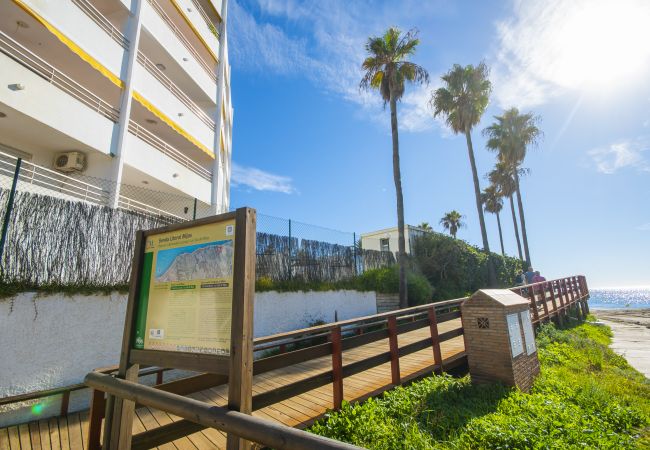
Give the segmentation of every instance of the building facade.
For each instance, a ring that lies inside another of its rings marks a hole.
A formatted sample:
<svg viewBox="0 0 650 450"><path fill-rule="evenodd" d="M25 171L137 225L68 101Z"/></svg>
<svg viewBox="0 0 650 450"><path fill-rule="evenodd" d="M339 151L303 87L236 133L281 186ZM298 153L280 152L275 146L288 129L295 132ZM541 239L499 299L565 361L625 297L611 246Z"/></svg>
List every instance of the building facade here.
<svg viewBox="0 0 650 450"><path fill-rule="evenodd" d="M398 239L399 235L397 227L389 228L361 234L361 247L366 250L373 250L385 252L389 251L397 255L398 251ZM405 225L405 248L406 254L410 254L413 243L416 238L432 231L409 225Z"/></svg>
<svg viewBox="0 0 650 450"><path fill-rule="evenodd" d="M121 208L182 218L225 212L229 207L231 160L232 109L227 41L227 0L2 0L0 6L0 177L13 177L16 158L23 158L19 188Z"/></svg>

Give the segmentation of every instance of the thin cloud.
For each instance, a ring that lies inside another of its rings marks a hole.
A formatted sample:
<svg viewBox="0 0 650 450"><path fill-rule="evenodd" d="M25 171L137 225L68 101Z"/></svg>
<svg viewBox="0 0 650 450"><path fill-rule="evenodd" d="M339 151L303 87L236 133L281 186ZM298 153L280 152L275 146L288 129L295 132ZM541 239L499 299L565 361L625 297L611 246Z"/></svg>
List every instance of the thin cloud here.
<svg viewBox="0 0 650 450"><path fill-rule="evenodd" d="M650 147L648 139L640 138L636 140L624 140L610 144L609 146L592 149L587 152L592 159L594 165L599 172L606 174L612 174L622 169L632 168L642 172L650 172L650 163L646 158L646 153Z"/></svg>
<svg viewBox="0 0 650 450"><path fill-rule="evenodd" d="M358 86L363 74L360 66L365 56L364 45L369 35L376 34L395 18L384 20L382 11L378 11L377 5L339 0L318 1L272 0L240 0L231 2L230 35L233 42L231 49L233 64L242 70L306 77L318 88L329 94L359 106L361 115L366 119L388 125L389 119L388 114L378 114L382 108L382 102L377 93L360 91ZM436 124L427 108L429 89L410 87L398 107L400 128L406 131L415 132L427 130ZM292 25L302 30L300 37L292 36L288 30L293 29L283 24Z"/></svg>
<svg viewBox="0 0 650 450"><path fill-rule="evenodd" d="M243 166L233 162L232 167L232 186L244 186L259 191L264 191L277 192L287 194L291 194L297 192L290 177L273 174L256 168Z"/></svg>
<svg viewBox="0 0 650 450"><path fill-rule="evenodd" d="M647 223L637 226L636 229L640 231L650 231L650 222L647 222Z"/></svg>

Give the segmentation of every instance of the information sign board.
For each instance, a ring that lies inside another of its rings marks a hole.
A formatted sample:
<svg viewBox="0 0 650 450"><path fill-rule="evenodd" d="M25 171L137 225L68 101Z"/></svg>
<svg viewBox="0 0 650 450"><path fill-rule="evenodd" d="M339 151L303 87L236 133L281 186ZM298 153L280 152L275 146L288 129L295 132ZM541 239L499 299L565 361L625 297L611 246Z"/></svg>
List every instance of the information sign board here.
<svg viewBox="0 0 650 450"><path fill-rule="evenodd" d="M517 313L513 313L506 316L507 321L510 344L513 358L523 353L523 345L521 337L521 328L518 315Z"/></svg>
<svg viewBox="0 0 650 450"><path fill-rule="evenodd" d="M221 355L229 355L230 347L233 287L233 272L235 248L235 220L227 220L146 236L145 246L140 278L134 334L134 348L141 349L175 351Z"/></svg>

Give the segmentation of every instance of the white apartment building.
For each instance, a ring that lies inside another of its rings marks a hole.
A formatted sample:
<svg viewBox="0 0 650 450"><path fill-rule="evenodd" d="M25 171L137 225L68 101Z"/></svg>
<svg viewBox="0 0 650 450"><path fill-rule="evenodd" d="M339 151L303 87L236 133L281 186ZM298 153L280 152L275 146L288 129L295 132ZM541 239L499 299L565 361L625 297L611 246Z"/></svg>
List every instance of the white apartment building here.
<svg viewBox="0 0 650 450"><path fill-rule="evenodd" d="M397 227L394 227L360 234L361 246L364 250L373 250L385 252L393 252L396 256L399 250L398 245L398 237L399 235ZM405 225L405 248L406 254L410 254L415 239L431 231L410 225Z"/></svg>
<svg viewBox="0 0 650 450"><path fill-rule="evenodd" d="M6 179L13 177L16 158L23 158L19 188L111 206L189 219L199 209L199 215L224 212L229 208L232 118L227 40L227 0L1 0L0 5L0 175Z"/></svg>

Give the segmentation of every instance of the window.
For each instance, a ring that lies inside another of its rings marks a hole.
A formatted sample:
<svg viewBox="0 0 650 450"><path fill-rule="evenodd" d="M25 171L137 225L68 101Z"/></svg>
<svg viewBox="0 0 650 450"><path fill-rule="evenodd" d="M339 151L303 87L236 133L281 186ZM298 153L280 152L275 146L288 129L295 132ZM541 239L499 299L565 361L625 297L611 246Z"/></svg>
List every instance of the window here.
<svg viewBox="0 0 650 450"><path fill-rule="evenodd" d="M384 239L380 239L380 251L385 252L391 251L390 250L389 243L389 239L387 238L382 238Z"/></svg>

